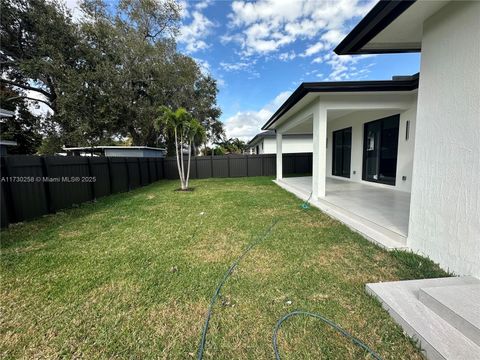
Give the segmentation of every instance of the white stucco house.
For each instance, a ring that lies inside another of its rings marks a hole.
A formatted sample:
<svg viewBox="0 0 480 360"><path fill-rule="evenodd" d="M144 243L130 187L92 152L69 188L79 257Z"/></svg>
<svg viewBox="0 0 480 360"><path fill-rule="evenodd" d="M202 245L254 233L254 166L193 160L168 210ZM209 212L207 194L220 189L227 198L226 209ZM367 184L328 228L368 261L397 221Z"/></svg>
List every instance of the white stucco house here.
<svg viewBox="0 0 480 360"><path fill-rule="evenodd" d="M269 130L268 131L264 131L254 136L247 144L246 150L248 154L275 154L277 145L276 140L276 135L275 131ZM284 136L282 146L283 153L311 153L313 148L313 138L312 134L289 134Z"/></svg>
<svg viewBox="0 0 480 360"><path fill-rule="evenodd" d="M261 129L276 132L277 152L277 184L306 200L312 193L312 204L340 220L369 239L387 248L403 248L425 255L457 275L472 275L443 281L439 279L372 285L368 290L380 298L384 305L409 334L419 339L429 358L480 358L480 314L478 310L480 266L480 1L380 1L373 8L334 50L339 55L421 52L420 74L379 81L319 82L302 83ZM282 154L287 134L313 134L313 177L282 178Z"/></svg>
<svg viewBox="0 0 480 360"><path fill-rule="evenodd" d="M66 153L66 155L79 156L94 156L117 157L160 157L162 158L166 156L166 148L160 148L144 146L127 146L113 145L111 146L104 146L82 147L63 147L63 149Z"/></svg>

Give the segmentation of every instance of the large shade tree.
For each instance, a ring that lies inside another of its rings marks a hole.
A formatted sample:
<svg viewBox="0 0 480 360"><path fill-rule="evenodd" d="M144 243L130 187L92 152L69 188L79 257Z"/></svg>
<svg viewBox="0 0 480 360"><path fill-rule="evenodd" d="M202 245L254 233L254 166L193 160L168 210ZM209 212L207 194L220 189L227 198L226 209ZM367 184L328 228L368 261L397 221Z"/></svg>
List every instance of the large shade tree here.
<svg viewBox="0 0 480 360"><path fill-rule="evenodd" d="M175 42L180 16L180 6L173 0L121 0L114 7L101 0L85 0L82 4L83 16L75 21L59 0L6 0L1 2L1 50L2 82L4 86L18 91L23 98L43 103L50 109L52 115L44 121L45 129L44 134L49 134L47 144L84 145L98 145L111 143L112 138L130 138L134 145L166 146L173 147L173 140L164 129L155 127L155 119L159 105L186 109L203 124L210 141L223 137L223 126L219 121L220 111L216 104L217 86L215 80L202 72L193 59L177 52ZM191 146L199 146L198 139Z"/></svg>

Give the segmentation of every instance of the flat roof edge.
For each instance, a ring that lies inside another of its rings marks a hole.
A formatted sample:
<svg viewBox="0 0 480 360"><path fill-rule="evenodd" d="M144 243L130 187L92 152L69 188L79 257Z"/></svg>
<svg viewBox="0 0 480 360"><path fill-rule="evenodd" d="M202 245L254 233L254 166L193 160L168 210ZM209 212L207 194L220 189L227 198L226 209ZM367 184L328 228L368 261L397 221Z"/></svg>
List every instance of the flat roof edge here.
<svg viewBox="0 0 480 360"><path fill-rule="evenodd" d="M273 124L300 100L309 93L336 92L340 93L351 92L372 92L411 91L418 88L419 75L418 73L408 78L400 80L384 80L362 81L334 82L302 83L295 91L280 107L262 127L261 130L269 130L269 127Z"/></svg>
<svg viewBox="0 0 480 360"><path fill-rule="evenodd" d="M405 11L417 1L415 0L380 0L367 14L350 32L337 46L334 50L335 54L342 55L367 54L396 53L413 52L417 52L421 49L362 49L362 47L375 37Z"/></svg>

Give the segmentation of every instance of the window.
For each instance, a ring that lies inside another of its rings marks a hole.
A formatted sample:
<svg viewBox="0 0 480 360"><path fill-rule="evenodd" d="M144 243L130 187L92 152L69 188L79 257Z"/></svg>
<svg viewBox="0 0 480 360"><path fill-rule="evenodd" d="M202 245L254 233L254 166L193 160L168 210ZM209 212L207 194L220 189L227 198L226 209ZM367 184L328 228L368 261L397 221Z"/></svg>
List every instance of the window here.
<svg viewBox="0 0 480 360"><path fill-rule="evenodd" d="M381 183L389 185L395 185L396 174L399 127L399 115L395 115L389 117L370 122L364 124L364 143L363 166L363 172L362 179L368 181Z"/></svg>
<svg viewBox="0 0 480 360"><path fill-rule="evenodd" d="M351 155L352 127L340 130L333 132L332 165L332 175L350 178Z"/></svg>

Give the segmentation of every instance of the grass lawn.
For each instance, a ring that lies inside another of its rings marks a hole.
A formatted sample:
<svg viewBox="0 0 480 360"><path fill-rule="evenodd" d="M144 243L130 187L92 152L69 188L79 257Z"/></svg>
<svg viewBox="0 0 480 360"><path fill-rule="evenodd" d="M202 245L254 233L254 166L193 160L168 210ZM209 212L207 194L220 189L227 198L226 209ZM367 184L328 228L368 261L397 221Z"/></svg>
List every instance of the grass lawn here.
<svg viewBox="0 0 480 360"><path fill-rule="evenodd" d="M162 181L129 193L116 195L28 223L16 225L1 233L1 321L0 357L4 359L17 358L137 358L187 359L195 357L206 311L215 287L229 266L253 238L279 219L269 236L249 253L225 285L212 317L207 341L205 359L272 359L272 330L277 320L286 313L298 309L321 313L364 341L385 359L420 359L420 353L376 301L364 292L366 282L446 276L444 272L428 260L411 254L384 251L316 209L302 210L300 200L273 184L270 178L255 178L192 180L194 191L186 193L175 192L178 181ZM280 351L284 359L326 358L331 359L368 358L366 354L313 318L293 318L283 325L279 337Z"/></svg>

